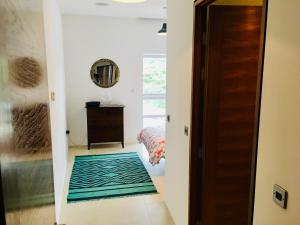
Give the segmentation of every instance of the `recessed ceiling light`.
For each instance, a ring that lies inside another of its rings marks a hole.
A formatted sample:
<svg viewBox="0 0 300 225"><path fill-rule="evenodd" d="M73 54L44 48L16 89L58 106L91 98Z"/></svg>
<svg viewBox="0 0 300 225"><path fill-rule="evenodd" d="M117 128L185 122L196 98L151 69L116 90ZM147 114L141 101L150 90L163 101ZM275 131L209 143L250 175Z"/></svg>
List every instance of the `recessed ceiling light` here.
<svg viewBox="0 0 300 225"><path fill-rule="evenodd" d="M95 5L100 6L108 6L110 4L102 2L98 2L96 3L95 4Z"/></svg>
<svg viewBox="0 0 300 225"><path fill-rule="evenodd" d="M147 1L145 0L111 0L115 2L126 3L141 3Z"/></svg>

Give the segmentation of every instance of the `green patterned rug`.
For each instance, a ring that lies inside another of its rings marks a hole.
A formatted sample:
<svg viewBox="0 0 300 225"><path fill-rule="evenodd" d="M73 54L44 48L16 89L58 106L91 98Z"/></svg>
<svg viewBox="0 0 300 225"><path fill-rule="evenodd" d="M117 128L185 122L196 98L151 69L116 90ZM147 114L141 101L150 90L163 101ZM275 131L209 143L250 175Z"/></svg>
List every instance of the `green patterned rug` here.
<svg viewBox="0 0 300 225"><path fill-rule="evenodd" d="M69 186L68 203L87 200L96 199L119 197L144 194L157 193L157 191L149 175L137 153L133 152L134 153L109 154L86 156L76 156L75 161Z"/></svg>

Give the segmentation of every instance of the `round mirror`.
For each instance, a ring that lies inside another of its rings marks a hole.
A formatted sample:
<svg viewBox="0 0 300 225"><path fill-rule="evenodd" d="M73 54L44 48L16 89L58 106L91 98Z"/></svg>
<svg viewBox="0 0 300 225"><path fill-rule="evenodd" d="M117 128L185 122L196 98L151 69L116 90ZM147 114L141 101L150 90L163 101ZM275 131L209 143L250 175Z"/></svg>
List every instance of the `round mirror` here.
<svg viewBox="0 0 300 225"><path fill-rule="evenodd" d="M120 74L119 68L116 63L109 59L101 59L97 61L96 61L93 65L90 72L91 76L91 78L96 85L103 88L109 88L113 86L118 82Z"/></svg>

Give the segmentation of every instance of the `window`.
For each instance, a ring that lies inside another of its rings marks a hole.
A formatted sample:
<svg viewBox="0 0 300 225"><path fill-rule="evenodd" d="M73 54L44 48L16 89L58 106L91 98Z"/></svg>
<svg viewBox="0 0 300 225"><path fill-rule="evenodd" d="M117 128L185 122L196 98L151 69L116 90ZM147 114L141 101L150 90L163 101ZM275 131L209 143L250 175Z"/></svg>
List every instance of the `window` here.
<svg viewBox="0 0 300 225"><path fill-rule="evenodd" d="M166 104L166 59L164 55L148 55L144 56L143 65L143 127L152 126L165 126Z"/></svg>

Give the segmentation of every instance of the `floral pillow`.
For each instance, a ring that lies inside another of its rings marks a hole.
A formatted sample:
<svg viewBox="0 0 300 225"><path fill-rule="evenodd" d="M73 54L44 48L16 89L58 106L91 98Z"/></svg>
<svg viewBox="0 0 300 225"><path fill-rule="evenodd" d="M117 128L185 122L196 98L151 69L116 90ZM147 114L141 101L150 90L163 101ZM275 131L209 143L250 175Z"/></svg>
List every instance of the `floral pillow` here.
<svg viewBox="0 0 300 225"><path fill-rule="evenodd" d="M148 127L146 128L145 128L139 133L137 138L139 142L144 144L149 153L149 162L153 165L159 164L161 158L165 158L165 132L163 128L161 127Z"/></svg>

